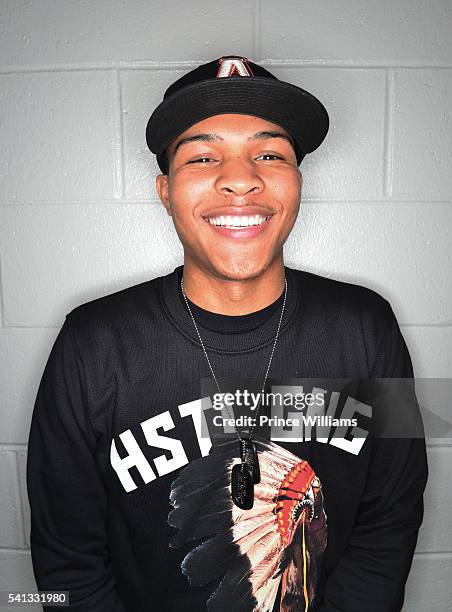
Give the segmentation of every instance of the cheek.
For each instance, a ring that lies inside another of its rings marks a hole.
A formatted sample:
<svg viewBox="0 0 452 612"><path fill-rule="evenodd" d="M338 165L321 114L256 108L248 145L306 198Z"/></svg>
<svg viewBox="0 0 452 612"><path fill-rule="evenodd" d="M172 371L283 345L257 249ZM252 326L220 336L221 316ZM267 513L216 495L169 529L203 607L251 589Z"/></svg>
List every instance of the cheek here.
<svg viewBox="0 0 452 612"><path fill-rule="evenodd" d="M205 223L201 218L201 212L206 208L205 203L208 202L208 195L210 192L205 180L173 180L169 190L169 197L172 214L172 220L179 237L185 245L197 243L200 235L200 222Z"/></svg>
<svg viewBox="0 0 452 612"><path fill-rule="evenodd" d="M181 177L179 179L173 180L169 190L169 198L173 209L183 215L189 212L192 212L195 207L204 201L211 188L210 182L205 179L199 178L195 180L188 180Z"/></svg>
<svg viewBox="0 0 452 612"><path fill-rule="evenodd" d="M298 175L291 174L290 176L279 176L272 182L273 196L281 203L288 214L292 211L297 211L300 204L301 192L301 181Z"/></svg>

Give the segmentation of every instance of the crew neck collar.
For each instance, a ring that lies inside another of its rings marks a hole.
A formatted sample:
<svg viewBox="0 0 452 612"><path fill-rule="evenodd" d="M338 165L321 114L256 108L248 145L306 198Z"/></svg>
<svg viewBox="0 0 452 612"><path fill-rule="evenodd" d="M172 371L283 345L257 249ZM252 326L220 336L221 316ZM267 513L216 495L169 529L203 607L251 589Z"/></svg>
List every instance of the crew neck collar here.
<svg viewBox="0 0 452 612"><path fill-rule="evenodd" d="M256 328L237 333L228 334L223 331L217 331L202 327L202 339L205 346L211 351L220 353L229 352L233 353L251 351L274 341L281 311L279 307L264 321ZM175 268L172 273L162 277L159 288L161 302L166 314L170 320L187 339L200 346L199 340L189 313L180 298L179 282L183 272L183 265ZM292 322L299 306L300 297L294 270L285 266L285 272L287 280L287 294L286 305L280 332L280 336Z"/></svg>
<svg viewBox="0 0 452 612"><path fill-rule="evenodd" d="M204 309L193 302L186 296L189 305L195 320L198 326L212 330L222 334L239 334L256 329L262 325L278 308L281 313L285 290L283 290L276 300L265 307L253 312L241 315L229 315L217 313ZM179 297L184 307L188 310L181 288L181 271L179 272L178 285L178 291Z"/></svg>

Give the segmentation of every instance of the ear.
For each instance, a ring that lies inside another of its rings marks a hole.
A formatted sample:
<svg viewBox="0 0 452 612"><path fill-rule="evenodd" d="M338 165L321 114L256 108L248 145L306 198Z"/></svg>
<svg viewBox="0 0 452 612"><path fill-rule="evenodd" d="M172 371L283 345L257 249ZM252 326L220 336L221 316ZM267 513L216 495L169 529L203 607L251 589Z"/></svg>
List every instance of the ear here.
<svg viewBox="0 0 452 612"><path fill-rule="evenodd" d="M169 196L168 175L161 174L156 177L156 189L158 193L160 199L167 211L168 215L172 216L170 203Z"/></svg>

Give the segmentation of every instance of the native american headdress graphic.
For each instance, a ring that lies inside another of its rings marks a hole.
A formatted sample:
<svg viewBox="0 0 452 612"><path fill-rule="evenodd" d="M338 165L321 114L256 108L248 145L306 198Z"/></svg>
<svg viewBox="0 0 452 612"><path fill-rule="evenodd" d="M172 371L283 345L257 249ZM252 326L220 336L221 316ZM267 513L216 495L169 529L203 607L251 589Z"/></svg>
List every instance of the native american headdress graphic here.
<svg viewBox="0 0 452 612"><path fill-rule="evenodd" d="M209 455L191 462L173 483L169 499L174 507L168 515L168 523L179 530L170 542L170 547L177 547L190 541L201 540L183 559L181 569L192 585L202 586L222 577L220 584L207 601L208 610L218 612L271 612L281 583L280 612L306 612L313 608L321 564L327 541L327 526L320 481L309 463L270 441L255 439L262 479L254 489L254 506L248 510L243 510L234 505L231 498L230 482L232 466L239 462L239 440L229 439L214 444Z"/></svg>

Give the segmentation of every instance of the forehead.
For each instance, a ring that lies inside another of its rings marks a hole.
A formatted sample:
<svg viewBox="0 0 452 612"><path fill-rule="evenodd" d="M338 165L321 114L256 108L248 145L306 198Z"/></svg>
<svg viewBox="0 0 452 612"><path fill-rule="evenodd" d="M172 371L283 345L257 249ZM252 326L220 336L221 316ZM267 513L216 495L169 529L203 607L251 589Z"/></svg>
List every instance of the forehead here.
<svg viewBox="0 0 452 612"><path fill-rule="evenodd" d="M235 114L220 114L202 120L196 123L179 135L171 144L169 148L174 148L183 139L196 134L216 134L227 140L228 136L232 138L242 137L246 139L259 132L278 132L292 140L290 134L280 125L253 115Z"/></svg>

